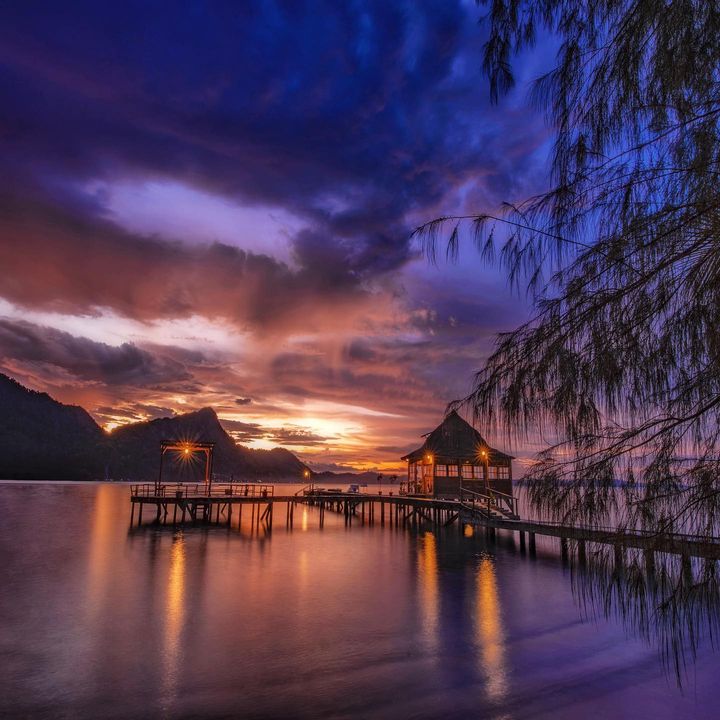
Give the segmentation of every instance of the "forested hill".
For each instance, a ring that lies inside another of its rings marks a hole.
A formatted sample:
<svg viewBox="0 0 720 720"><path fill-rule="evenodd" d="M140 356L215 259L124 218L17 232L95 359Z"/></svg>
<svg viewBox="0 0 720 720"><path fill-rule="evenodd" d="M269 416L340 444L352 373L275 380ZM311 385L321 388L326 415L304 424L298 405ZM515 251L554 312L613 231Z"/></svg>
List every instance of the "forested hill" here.
<svg viewBox="0 0 720 720"><path fill-rule="evenodd" d="M237 445L223 428L214 410L208 408L182 415L123 426L108 435L82 407L62 404L46 394L30 390L0 372L0 479L82 480L101 479L154 480L157 476L159 461L159 445L162 440L202 440L216 443L214 466L216 472L241 478L258 478L301 477L305 466L293 453L281 448L270 450L256 450ZM201 477L200 462L178 464L171 461L166 466L168 479L180 478L190 480Z"/></svg>
<svg viewBox="0 0 720 720"><path fill-rule="evenodd" d="M245 477L296 477L300 482L305 465L293 454L286 449L258 450L238 445L223 428L213 408L205 408L198 411L177 416L128 425L116 429L111 436L111 451L108 471L110 476L120 479L146 477L148 468L156 475L159 462L159 445L164 440L191 440L215 442L213 468L216 473L241 479ZM201 478L204 466L199 456L195 462L176 462L177 458L172 455L164 466L164 478L188 481Z"/></svg>

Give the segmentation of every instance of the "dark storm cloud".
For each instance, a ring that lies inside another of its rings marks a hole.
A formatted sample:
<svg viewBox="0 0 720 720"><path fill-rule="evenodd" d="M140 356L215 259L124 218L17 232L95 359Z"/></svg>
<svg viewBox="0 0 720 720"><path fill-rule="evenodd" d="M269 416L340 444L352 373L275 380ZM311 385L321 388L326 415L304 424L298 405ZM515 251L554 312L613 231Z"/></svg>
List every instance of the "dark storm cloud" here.
<svg viewBox="0 0 720 720"><path fill-rule="evenodd" d="M461 395L485 348L477 337L508 313L487 293L477 304L459 297L459 284L421 277L409 239L412 226L449 210L485 211L501 201L536 192L545 131L524 109L490 107L481 65L483 35L475 4L458 0L377 2L103 3L80 1L72 3L0 3L0 299L10 300L13 319L28 309L74 316L71 327L81 327L82 317L97 316L84 333L106 339L135 326L142 343L113 346L12 320L0 325L0 358L23 377L62 392L63 399L85 403L109 423L163 413L181 397L174 409L213 404L235 413L252 398L253 417L303 423L302 402L312 398L376 412L351 423L379 430L367 446L400 447L405 438L396 414L406 414L413 438L448 401ZM298 425L274 431L250 421L227 427L236 439L322 445L324 436ZM212 335L192 339L202 352L148 344L174 333L190 317L194 336L208 319L223 339L213 346ZM249 210L282 216L282 248L257 241ZM160 221L147 232L137 198L151 186L163 187ZM199 228L177 238L168 219L176 197L190 198L181 219L192 217ZM226 225L206 222L207 213L223 202L233 207ZM215 243L215 227L228 228Z"/></svg>
<svg viewBox="0 0 720 720"><path fill-rule="evenodd" d="M482 172L498 197L517 180L508 162L507 125L514 121L505 115L502 128L491 120L500 113L489 108L478 70L482 39L474 15L455 2L425 3L309 3L236 5L103 3L54 4L14 3L0 7L0 132L2 177L28 200L59 205L79 222L71 241L83 249L109 231L95 223L103 210L103 198L81 190L88 181L154 177L169 178L242 200L278 206L304 217L311 227L294 238L295 253L312 285L354 288L360 278L373 278L401 266L411 254L405 214L437 203L451 188ZM183 312L194 297L177 294L164 299L164 312ZM1 241L23 240L4 226ZM153 255L158 245L149 245L150 260L164 260ZM143 311L126 303L123 312ZM525 133L528 148L533 147L532 133Z"/></svg>
<svg viewBox="0 0 720 720"><path fill-rule="evenodd" d="M265 429L260 424L235 420L226 419L222 419L221 423L227 432L238 442L242 443L264 438L266 434Z"/></svg>
<svg viewBox="0 0 720 720"><path fill-rule="evenodd" d="M342 307L360 302L368 296L359 283L348 278L338 285L333 272L320 273L314 268L293 269L273 258L218 243L206 246L183 245L130 234L98 218L78 219L64 209L20 200L12 195L0 195L0 295L18 304L73 314L83 314L95 308L109 307L121 314L141 320L184 317L196 314L229 319L242 326L268 331L310 321L315 314L328 319Z"/></svg>
<svg viewBox="0 0 720 720"><path fill-rule="evenodd" d="M295 426L288 426L280 428L267 428L258 423L227 419L222 419L221 424L234 439L239 442L249 442L253 440L265 439L280 445L313 446L323 445L329 438L317 434L306 428Z"/></svg>
<svg viewBox="0 0 720 720"><path fill-rule="evenodd" d="M269 431L267 435L268 439L281 445L314 446L320 446L325 444L329 437L323 436L306 429L295 427L284 427L280 429Z"/></svg>
<svg viewBox="0 0 720 720"><path fill-rule="evenodd" d="M356 339L349 343L345 350L346 355L348 359L353 360L367 361L375 359L376 355L375 352L368 342L362 339Z"/></svg>
<svg viewBox="0 0 720 720"><path fill-rule="evenodd" d="M174 409L141 402L124 402L116 407L104 406L93 407L89 405L87 408L97 422L101 425L111 428L129 422L143 422L156 419L173 417L177 414Z"/></svg>
<svg viewBox="0 0 720 720"><path fill-rule="evenodd" d="M399 446L379 446L375 448L376 452L387 454L392 454L402 456L411 452L417 447L419 443L415 443L415 444Z"/></svg>
<svg viewBox="0 0 720 720"><path fill-rule="evenodd" d="M152 354L128 342L116 347L75 336L52 328L42 327L26 322L9 320L0 318L0 358L28 363L41 363L53 366L80 380L89 381L100 381L109 385L147 386L168 383L178 383L189 380L191 376L183 365L167 357Z"/></svg>
<svg viewBox="0 0 720 720"><path fill-rule="evenodd" d="M445 398L444 403L467 394L467 380L480 350L478 343L464 347L458 347L445 342L441 335L436 340L419 342L368 338L351 343L351 348L361 344L364 350L353 357L351 362L334 362L331 357L318 353L280 353L274 359L269 369L269 379L276 391L287 395L353 404L362 403L365 407L381 412L398 413L411 417L438 406L438 398Z"/></svg>

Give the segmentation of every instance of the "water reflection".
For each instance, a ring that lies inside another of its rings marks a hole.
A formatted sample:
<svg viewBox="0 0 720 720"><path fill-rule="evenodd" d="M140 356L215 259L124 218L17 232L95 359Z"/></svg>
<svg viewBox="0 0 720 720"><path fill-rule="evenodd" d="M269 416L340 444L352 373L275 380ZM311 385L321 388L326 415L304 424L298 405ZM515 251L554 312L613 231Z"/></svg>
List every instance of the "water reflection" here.
<svg viewBox="0 0 720 720"><path fill-rule="evenodd" d="M163 710L167 713L170 709L176 696L178 683L182 660L182 633L185 617L185 572L186 552L185 541L182 534L175 534L171 548L166 597L163 652L162 686Z"/></svg>
<svg viewBox="0 0 720 720"><path fill-rule="evenodd" d="M593 615L620 620L630 634L640 638L658 649L665 664L674 675L678 685L683 685L689 662L694 660L700 647L709 640L712 645L720 634L720 585L715 561L690 558L647 550L631 550L603 545L581 553L574 558L572 582L573 590L583 610Z"/></svg>
<svg viewBox="0 0 720 720"><path fill-rule="evenodd" d="M308 509L306 505L303 505L302 514L301 528L304 532L308 530Z"/></svg>
<svg viewBox="0 0 720 720"><path fill-rule="evenodd" d="M342 516L329 512L321 532L310 508L308 533L275 531L272 536L248 536L249 510L245 508L245 534L189 524L181 531L147 526L127 532L129 513L126 486L24 487L0 488L0 555L0 603L3 673L0 683L0 717L86 717L111 720L121 717L201 718L206 717L386 718L405 717L538 717L566 720L582 717L716 718L719 656L704 652L692 668L693 690L680 694L658 665L655 651L626 637L614 614L654 642L682 643L682 637L707 637L718 606L712 583L714 564L655 555L655 562L626 550L623 562L597 556L588 544L584 570L571 546L571 577L562 571L557 541L539 542L536 556L515 554L500 534L493 543L480 531L467 538L455 527L417 534L388 525L347 529ZM579 622L578 598L602 615L595 624Z"/></svg>
<svg viewBox="0 0 720 720"><path fill-rule="evenodd" d="M481 560L477 575L476 598L476 613L475 622L476 638L480 654L480 669L486 680L486 693L493 702L499 702L505 699L507 692L507 674L505 662L505 640L497 582L494 564L487 556Z"/></svg>
<svg viewBox="0 0 720 720"><path fill-rule="evenodd" d="M90 535L87 580L87 607L91 617L96 618L98 615L108 589L112 567L111 558L116 546L115 539L115 531L117 504L111 487L102 484L97 490L94 500L92 516L92 529Z"/></svg>
<svg viewBox="0 0 720 720"><path fill-rule="evenodd" d="M429 652L435 651L437 647L438 637L439 607L439 587L437 549L436 539L433 533L425 532L419 539L417 562L421 616L422 633L426 647Z"/></svg>

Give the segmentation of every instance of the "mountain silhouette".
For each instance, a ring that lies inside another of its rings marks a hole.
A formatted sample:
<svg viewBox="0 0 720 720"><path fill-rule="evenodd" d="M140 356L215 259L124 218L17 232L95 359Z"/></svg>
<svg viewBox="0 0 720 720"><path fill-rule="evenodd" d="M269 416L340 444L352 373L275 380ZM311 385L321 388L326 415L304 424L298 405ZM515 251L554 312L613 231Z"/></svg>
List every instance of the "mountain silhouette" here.
<svg viewBox="0 0 720 720"><path fill-rule="evenodd" d="M119 479L135 479L143 477L154 481L159 470L159 444L165 440L180 441L184 440L214 442L213 471L228 478L289 476L300 480L306 467L294 454L283 448L268 450L251 449L237 444L226 432L213 409L208 407L178 416L127 425L116 429L110 436L111 452L108 457L108 476ZM189 481L203 479L204 458L198 455L194 461L185 462L176 454L170 452L163 464L163 479ZM148 470L152 471L152 475L148 477Z"/></svg>
<svg viewBox="0 0 720 720"><path fill-rule="evenodd" d="M292 453L286 449L256 450L239 445L229 436L212 407L185 414L122 426L110 434L106 433L82 407L59 403L47 394L30 390L0 372L0 478L13 479L70 480L87 480L109 478L117 480L153 481L158 477L161 442L187 440L214 442L213 470L217 475L239 479L301 478L306 466ZM164 462L163 477L168 480L200 481L203 477L203 463L199 457L188 462L177 462L178 457L170 453Z"/></svg>

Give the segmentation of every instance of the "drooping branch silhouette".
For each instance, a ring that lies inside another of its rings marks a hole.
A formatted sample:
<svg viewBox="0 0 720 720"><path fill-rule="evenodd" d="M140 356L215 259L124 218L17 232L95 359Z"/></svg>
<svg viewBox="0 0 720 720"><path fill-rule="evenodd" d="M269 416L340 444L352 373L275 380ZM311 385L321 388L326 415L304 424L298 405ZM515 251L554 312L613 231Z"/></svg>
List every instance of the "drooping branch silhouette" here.
<svg viewBox="0 0 720 720"><path fill-rule="evenodd" d="M688 0L679 2L592 0L570 3L559 0L492 0L489 16L490 35L485 48L485 66L495 100L513 84L512 54L533 42L540 30L555 36L559 44L556 68L536 82L531 98L544 109L555 134L550 187L545 194L503 206L496 214L438 218L416 230L431 258L442 237L453 256L463 235L470 234L487 258L498 257L513 283L528 282L537 306L533 320L500 338L493 354L478 375L468 401L478 415L517 438L540 432L558 439L539 456L527 477L534 507L555 517L599 523L612 519L648 528L716 535L720 516L718 472L720 383L720 127L720 9L713 3ZM618 501L617 480L622 480L623 502Z"/></svg>
<svg viewBox="0 0 720 720"><path fill-rule="evenodd" d="M547 517L596 525L612 523L662 532L683 532L716 538L720 519L720 6L704 0L487 0L489 32L484 63L494 101L514 85L512 57L543 33L557 40L556 66L532 86L531 101L543 109L555 135L547 193L504 205L495 213L439 218L415 230L431 259L442 241L453 258L461 240L469 235L488 260L498 260L515 286L528 285L537 310L531 321L499 338L493 354L476 376L472 394L464 400L484 422L518 439L534 436L553 437L525 476L533 509ZM717 596L714 568L705 569L690 593L660 594L657 607L678 608L671 598Z"/></svg>

